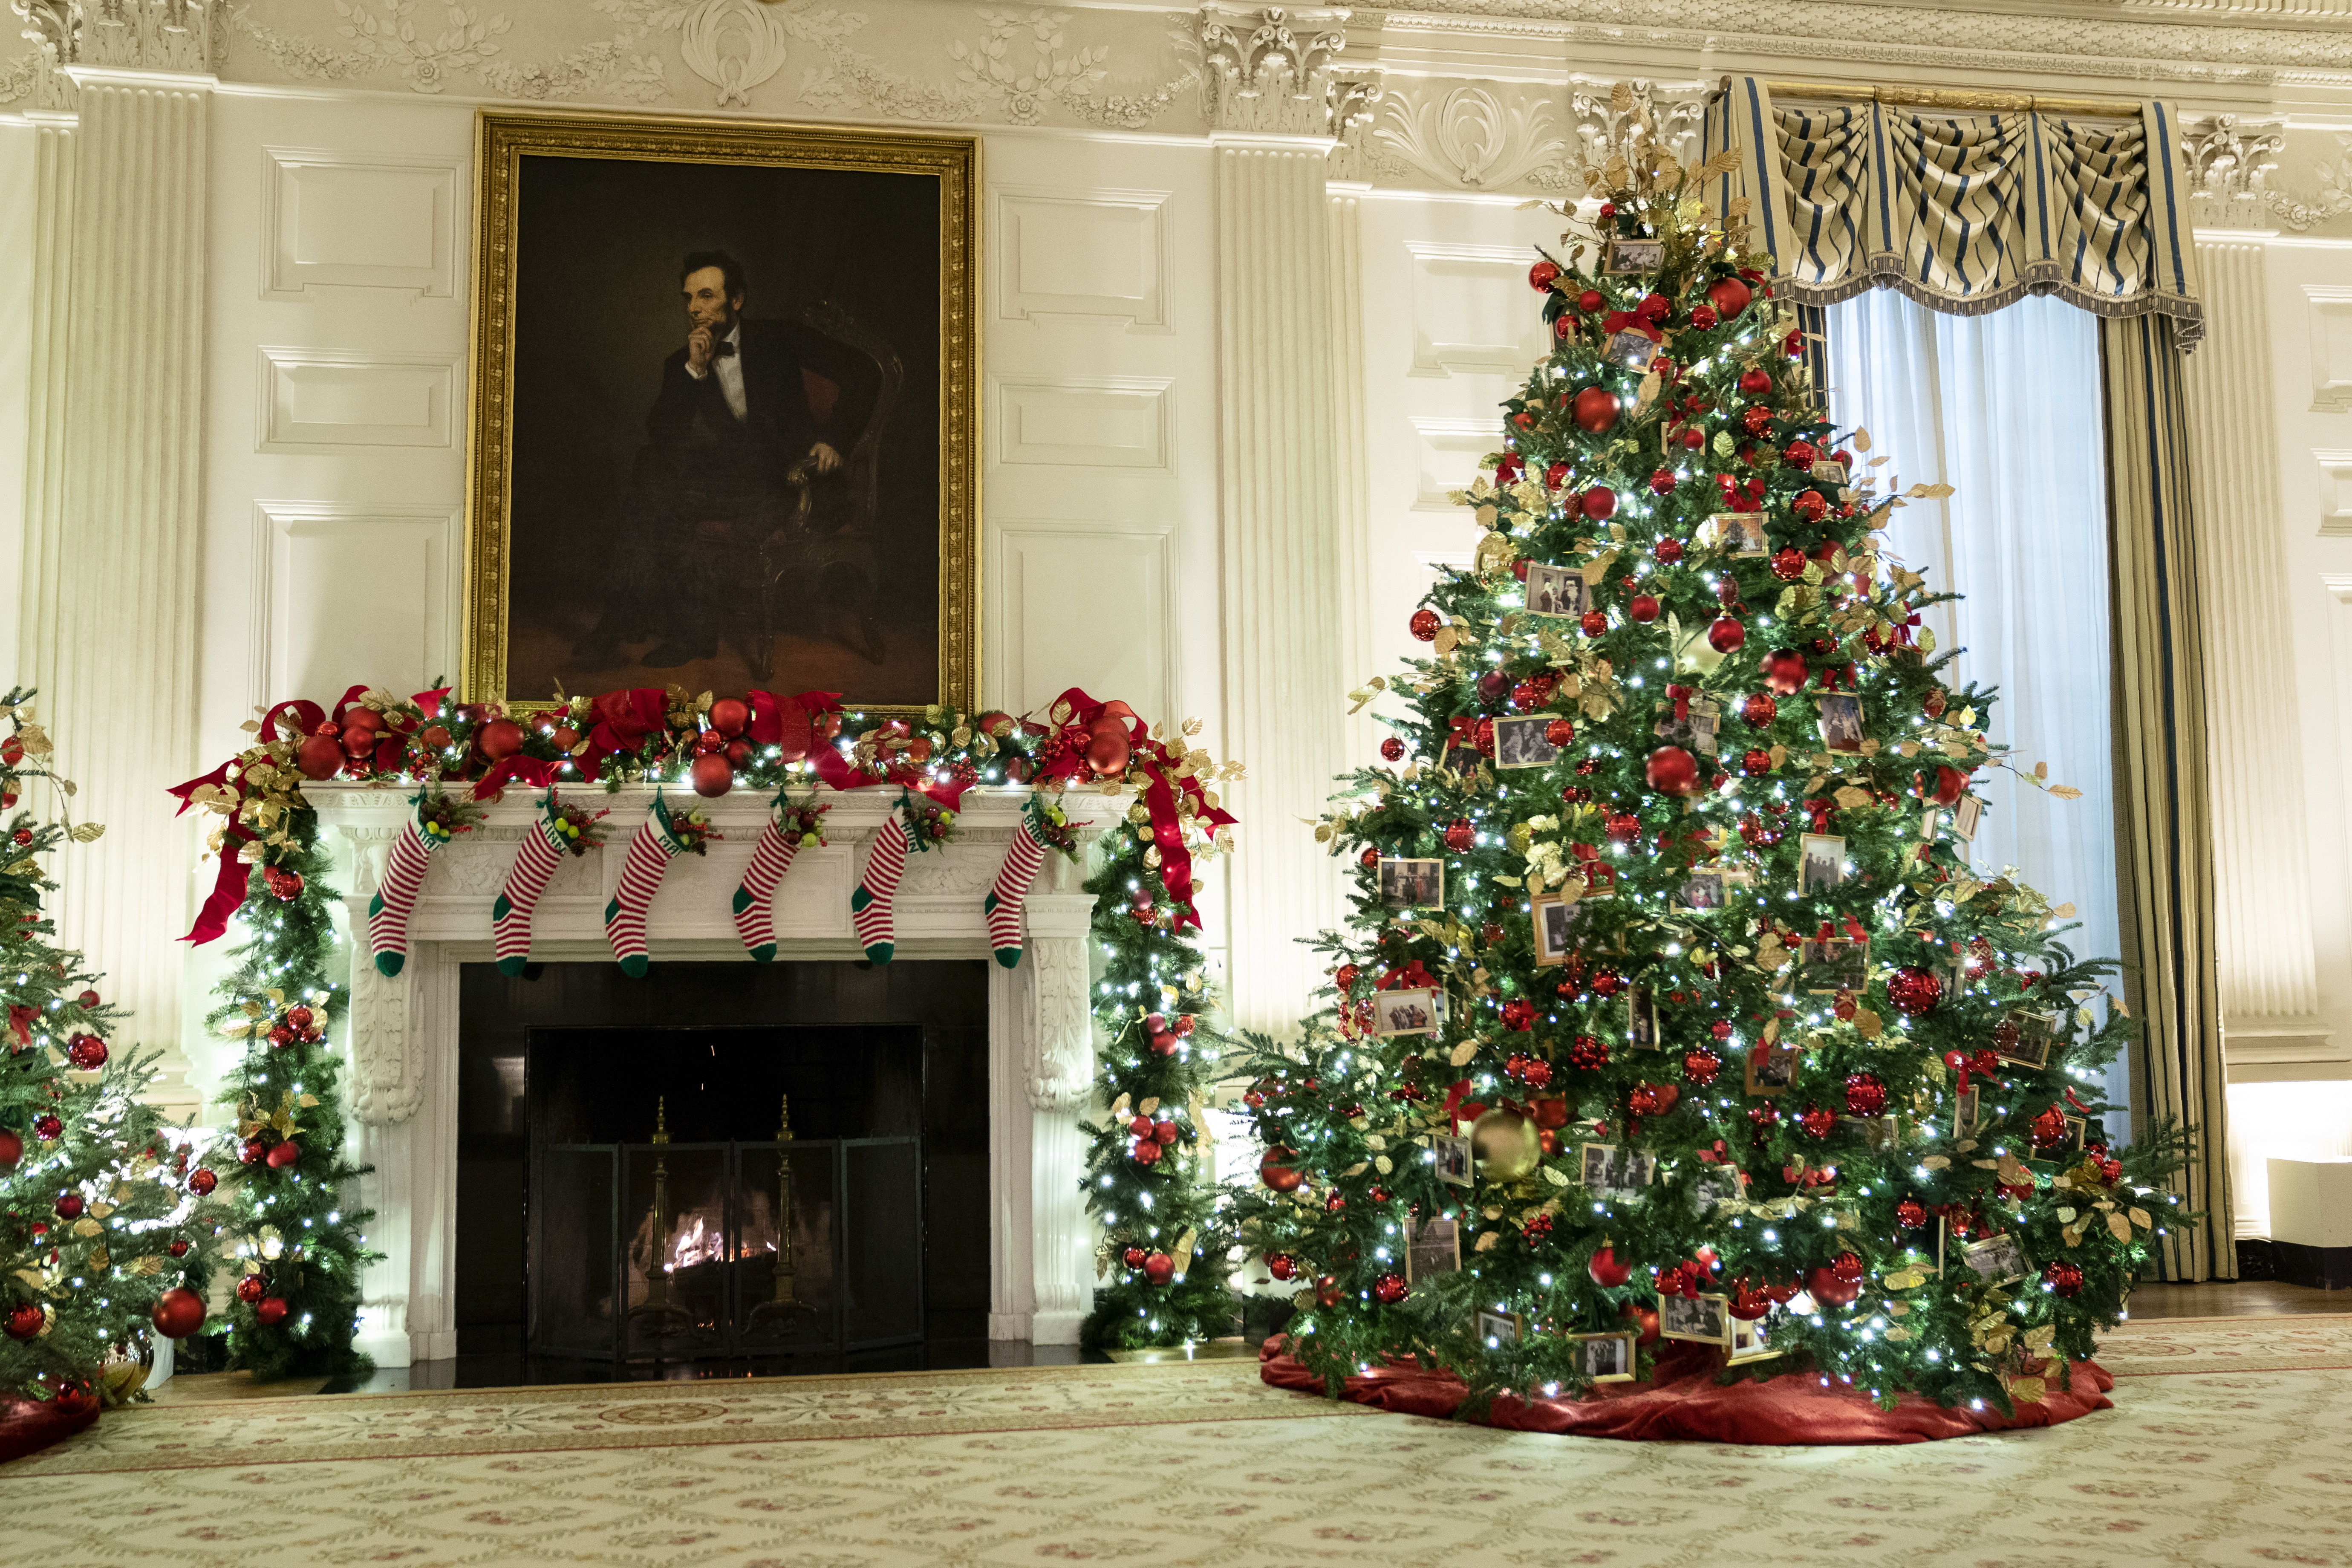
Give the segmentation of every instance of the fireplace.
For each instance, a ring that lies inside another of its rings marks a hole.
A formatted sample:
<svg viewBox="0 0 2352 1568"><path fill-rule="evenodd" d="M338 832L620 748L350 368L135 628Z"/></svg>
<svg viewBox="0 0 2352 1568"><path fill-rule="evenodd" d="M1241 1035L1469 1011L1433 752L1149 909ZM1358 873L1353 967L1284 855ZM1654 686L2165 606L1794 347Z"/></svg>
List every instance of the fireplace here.
<svg viewBox="0 0 2352 1568"><path fill-rule="evenodd" d="M916 1344L957 1345L984 1363L989 1297L986 1199L988 965L967 961L892 963L666 964L634 981L608 963L549 963L510 980L486 963L461 967L457 1320L458 1352L648 1361L844 1355Z"/></svg>
<svg viewBox="0 0 2352 1568"><path fill-rule="evenodd" d="M741 792L706 803L722 839L672 864L648 913L652 973L629 981L613 965L600 919L620 873L618 848L563 861L541 899L533 925L536 978L503 979L490 966L490 910L535 809L530 793L511 789L475 830L436 854L409 921L410 957L398 976L382 976L362 953L351 970L348 1089L371 1243L385 1255L365 1276L359 1345L385 1367L450 1358L478 1343L521 1345L527 1314L531 1114L529 1029L704 1027L962 1030L949 1079L926 1043L915 1129L843 1130L822 1114L831 1090L808 1085L744 1092L747 1123L689 1134L680 1095L659 1088L673 1141L738 1144L738 1185L750 1194L761 1179L740 1174L753 1145L773 1144L778 1097L789 1097L796 1142L872 1136L920 1139L924 1334L960 1335L973 1322L998 1364L1026 1364L1037 1347L1073 1347L1093 1296L1095 1236L1079 1191L1087 1145L1080 1124L1094 1089L1088 930L1093 906L1078 868L1051 856L1025 907L1026 952L1016 969L992 964L982 903L1021 818L1026 790L986 787L966 794L956 843L909 858L898 893L897 962L867 969L847 908L865 858L894 804L878 790L826 795L828 844L803 849L774 898L778 962L753 965L735 934L731 902L769 804ZM329 782L306 788L340 857L334 879L352 926L362 922L390 846L412 810L405 792ZM646 1078L614 1074L634 1122L571 1136L576 1144L651 1144ZM1122 801L1075 792L1064 803L1087 838L1120 816ZM599 796L625 836L655 795L635 784ZM691 975L685 1013L653 1001L667 979ZM908 997L953 994L953 1018L921 1012ZM943 990L930 970L955 970L961 978ZM794 993L780 1011L771 986Z"/></svg>

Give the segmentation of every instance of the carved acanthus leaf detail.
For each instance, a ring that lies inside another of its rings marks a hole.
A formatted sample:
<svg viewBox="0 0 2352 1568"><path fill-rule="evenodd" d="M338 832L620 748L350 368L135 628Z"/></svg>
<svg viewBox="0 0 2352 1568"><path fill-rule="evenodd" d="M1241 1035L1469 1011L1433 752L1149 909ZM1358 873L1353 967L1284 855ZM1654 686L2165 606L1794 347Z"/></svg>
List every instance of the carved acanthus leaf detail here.
<svg viewBox="0 0 2352 1568"><path fill-rule="evenodd" d="M1565 179L1570 143L1554 132L1555 107L1538 96L1507 101L1497 92L1483 86L1462 86L1438 95L1418 87L1401 90L1381 100L1382 116L1372 132L1377 143L1429 174L1471 189L1502 188L1526 183L1554 186Z"/></svg>

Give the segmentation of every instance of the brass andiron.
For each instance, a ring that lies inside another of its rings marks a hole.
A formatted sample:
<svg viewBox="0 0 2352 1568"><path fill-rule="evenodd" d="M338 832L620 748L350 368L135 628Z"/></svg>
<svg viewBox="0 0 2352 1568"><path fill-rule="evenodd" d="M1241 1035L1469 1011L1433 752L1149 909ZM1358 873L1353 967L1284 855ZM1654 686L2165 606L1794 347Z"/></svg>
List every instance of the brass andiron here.
<svg viewBox="0 0 2352 1568"><path fill-rule="evenodd" d="M657 1097L656 1128L649 1141L656 1149L653 1203L647 1228L646 1295L644 1303L629 1311L630 1319L648 1331L656 1333L693 1326L688 1314L670 1300L671 1281L667 1267L668 1210L666 1153L660 1152L670 1142L666 1121L666 1098Z"/></svg>
<svg viewBox="0 0 2352 1568"><path fill-rule="evenodd" d="M780 1123L774 1139L778 1147L775 1221L777 1235L772 1298L752 1308L748 1326L756 1331L789 1326L790 1320L811 1309L797 1300L793 1244L792 1166L787 1147L794 1139L789 1118L789 1096L780 1097Z"/></svg>
<svg viewBox="0 0 2352 1568"><path fill-rule="evenodd" d="M776 1221L778 1234L772 1302L781 1307L795 1307L794 1286L792 1184L792 1170L788 1152L781 1146L791 1143L793 1136L789 1119L789 1096L780 1096L780 1121L776 1137L778 1146L778 1196Z"/></svg>

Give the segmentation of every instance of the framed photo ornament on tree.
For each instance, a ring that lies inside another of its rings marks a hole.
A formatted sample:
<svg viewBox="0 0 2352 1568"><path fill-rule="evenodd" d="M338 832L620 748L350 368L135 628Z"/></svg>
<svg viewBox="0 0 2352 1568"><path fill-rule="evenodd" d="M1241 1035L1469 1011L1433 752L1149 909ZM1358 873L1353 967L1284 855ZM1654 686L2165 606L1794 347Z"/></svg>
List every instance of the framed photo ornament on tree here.
<svg viewBox="0 0 2352 1568"><path fill-rule="evenodd" d="M930 703L978 706L978 139L971 136L667 118L478 111L463 690L467 698L528 710L566 692L682 685L688 690L835 689L865 711L918 712Z"/></svg>

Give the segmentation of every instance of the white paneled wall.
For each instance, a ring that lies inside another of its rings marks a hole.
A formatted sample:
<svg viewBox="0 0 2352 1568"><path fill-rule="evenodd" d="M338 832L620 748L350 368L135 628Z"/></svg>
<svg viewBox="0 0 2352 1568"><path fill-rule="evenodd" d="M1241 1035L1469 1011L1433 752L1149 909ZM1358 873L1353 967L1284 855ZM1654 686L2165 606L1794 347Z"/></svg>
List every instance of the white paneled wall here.
<svg viewBox="0 0 2352 1568"><path fill-rule="evenodd" d="M457 668L464 491L464 369L468 347L465 231L469 196L472 112L468 106L224 92L217 98L213 135L205 562L202 654L205 754L225 750L253 706L298 695L326 702L358 680L413 690Z"/></svg>
<svg viewBox="0 0 2352 1568"><path fill-rule="evenodd" d="M1393 672L1397 660L1426 651L1409 637L1405 624L1439 563L1467 563L1476 531L1445 493L1468 485L1483 456L1499 447L1502 401L1519 386L1546 345L1538 297L1526 282L1538 244L1552 247L1560 227L1558 217L1502 198L1381 192L1362 205L1364 375L1370 484L1370 630L1375 666L1354 676Z"/></svg>
<svg viewBox="0 0 2352 1568"><path fill-rule="evenodd" d="M986 146L990 310L984 324L983 686L988 702L1018 711L1041 705L1071 685L1127 700L1157 723L1213 712L1216 695L1214 434L1216 364L1209 280L1207 154L1202 147L1073 138L993 136Z"/></svg>

